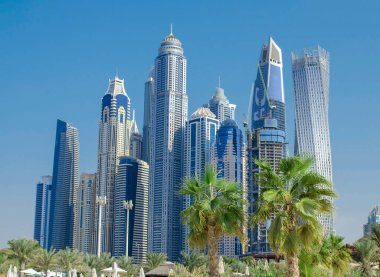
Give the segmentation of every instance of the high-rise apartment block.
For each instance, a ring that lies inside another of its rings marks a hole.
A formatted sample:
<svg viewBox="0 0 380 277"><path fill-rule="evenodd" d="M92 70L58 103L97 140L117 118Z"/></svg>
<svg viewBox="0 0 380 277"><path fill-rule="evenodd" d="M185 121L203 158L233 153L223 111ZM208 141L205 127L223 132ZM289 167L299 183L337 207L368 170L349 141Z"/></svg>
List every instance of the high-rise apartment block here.
<svg viewBox="0 0 380 277"><path fill-rule="evenodd" d="M303 56L299 57L293 53L292 56L292 68L294 96L295 102L295 127L296 131L295 150L295 154L309 156L314 159L314 163L313 170L326 178L332 182L332 169L331 150L328 115L329 93L329 53L320 47L314 49L308 49L304 50ZM332 214L321 214L318 219L322 224L326 235L334 233L333 218ZM329 196L328 200L333 201Z"/></svg>
<svg viewBox="0 0 380 277"><path fill-rule="evenodd" d="M48 249L48 238L50 215L51 189L52 187L52 176L43 176L41 181L37 184L36 195L35 211L34 230L34 239L38 241L41 246L45 249Z"/></svg>
<svg viewBox="0 0 380 277"><path fill-rule="evenodd" d="M193 177L202 179L204 175L204 171L206 166L211 163L211 158L212 146L215 140L217 131L219 127L219 122L214 114L208 108L202 107L196 110L191 116L191 119L186 124L184 144L184 178L191 178ZM188 226L183 226L182 231L182 248L186 253L190 252L189 246L186 240L188 234L190 230ZM182 200L182 209L186 209L190 205L192 200L190 196L185 196Z"/></svg>
<svg viewBox="0 0 380 277"><path fill-rule="evenodd" d="M79 141L77 129L70 124L58 119L57 124L54 158L51 199L51 207L50 214L48 248L53 247L58 250L64 249L67 247L74 248L74 241L77 234L76 226L77 216L76 212L77 195L79 186L78 173L79 151Z"/></svg>
<svg viewBox="0 0 380 277"><path fill-rule="evenodd" d="M83 253L87 253L90 249L91 237L93 218L93 214L95 203L95 184L96 186L95 174L81 173L79 183L79 188L77 198L77 205L76 209L77 215L77 221L76 225L77 235L75 238L75 248Z"/></svg>
<svg viewBox="0 0 380 277"><path fill-rule="evenodd" d="M207 107L213 112L220 123L227 119L231 119L235 120L235 114L236 106L235 104L231 104L228 99L225 95L224 93L224 89L220 87L220 84L216 89L215 94L210 100L208 104L209 105L204 105Z"/></svg>
<svg viewBox="0 0 380 277"><path fill-rule="evenodd" d="M366 224L364 224L363 229L363 235L366 236L370 235L372 232L372 226L375 224L380 224L380 205L378 205L369 213L368 218L368 220Z"/></svg>
<svg viewBox="0 0 380 277"><path fill-rule="evenodd" d="M148 207L149 171L149 167L147 163L141 160L128 157L120 157L116 179L115 196L114 202L115 208L115 237L113 255L117 257L124 256L133 257L134 262L139 263L146 261L146 256L148 248ZM132 203L132 206L126 207L124 203Z"/></svg>
<svg viewBox="0 0 380 277"><path fill-rule="evenodd" d="M150 146L152 150L152 156L149 163L151 170L150 196L149 200L150 204L149 221L149 250L153 252L161 252L166 254L169 260L178 260L181 246L180 239L180 199L178 196L178 192L182 184L183 154L183 148L184 130L187 118L188 106L188 98L186 92L186 61L181 43L171 32L162 42L158 55L155 60L154 71L154 92L152 145Z"/></svg>
<svg viewBox="0 0 380 277"><path fill-rule="evenodd" d="M245 164L245 151L242 132L234 120L230 119L226 119L221 124L220 128L218 129L215 142L213 146L212 159L213 163L216 167L218 174L218 178L223 178L229 181L237 182L243 191L243 197L246 198L246 172L243 167ZM242 245L237 237L233 236L223 236L219 243L219 255L233 257L237 257L243 253Z"/></svg>
<svg viewBox="0 0 380 277"><path fill-rule="evenodd" d="M102 214L101 216L100 241L98 239L99 221L99 217L98 213L100 209L99 205L95 208L93 229L92 248L96 250L100 243L100 252L111 252L113 248L114 230L114 205L113 201L115 196L115 185L116 171L119 159L118 158L122 156L128 156L130 148L130 131L131 127L130 112L130 99L126 93L124 85L124 81L117 77L109 81L109 87L101 102L101 114L99 126L98 164L97 169L96 196L106 198L106 202L105 206L101 208Z"/></svg>

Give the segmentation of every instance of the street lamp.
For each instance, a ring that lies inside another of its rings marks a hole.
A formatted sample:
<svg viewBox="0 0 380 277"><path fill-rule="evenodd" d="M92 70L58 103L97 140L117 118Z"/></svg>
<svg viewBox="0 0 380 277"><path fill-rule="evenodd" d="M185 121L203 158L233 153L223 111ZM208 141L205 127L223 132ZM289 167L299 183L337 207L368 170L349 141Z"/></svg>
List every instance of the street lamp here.
<svg viewBox="0 0 380 277"><path fill-rule="evenodd" d="M101 219L102 213L102 206L105 206L106 204L106 196L96 196L96 204L100 205L99 206L98 224L98 245L97 254L98 258L100 256L101 248L101 223L102 217Z"/></svg>
<svg viewBox="0 0 380 277"><path fill-rule="evenodd" d="M133 206L133 204L132 200L123 201L123 206L126 211L127 215L126 226L126 253L126 257L128 257L128 249L129 231L129 211L132 210Z"/></svg>

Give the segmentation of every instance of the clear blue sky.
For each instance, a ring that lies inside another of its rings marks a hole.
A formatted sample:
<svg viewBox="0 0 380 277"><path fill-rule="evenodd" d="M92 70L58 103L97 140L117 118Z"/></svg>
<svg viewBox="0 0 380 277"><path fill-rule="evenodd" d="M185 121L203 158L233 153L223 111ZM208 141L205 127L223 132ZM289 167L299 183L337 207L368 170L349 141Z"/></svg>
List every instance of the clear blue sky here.
<svg viewBox="0 0 380 277"><path fill-rule="evenodd" d="M287 103L287 123L291 150L294 142L294 111L290 65L290 52L319 44L331 53L330 120L334 182L340 197L336 202L336 230L350 243L360 237L368 213L380 200L380 162L380 124L377 110L380 102L380 37L379 2L374 0L360 1L255 1L26 1L1 0L0 5L0 92L1 96L0 159L0 247L4 247L9 239L33 236L35 186L42 175L52 174L55 128L57 118L71 122L79 129L80 143L80 172L94 172L96 168L100 100L107 88L109 78L113 77L117 68L120 77L125 78L127 92L135 108L140 130L142 121L144 82L155 57L162 38L168 34L173 22L174 33L182 42L188 62L187 78L190 114L212 96L219 76L226 93L232 103L237 104L237 119L240 126L242 116L247 110L250 84L256 76L256 66L261 46L271 34L283 51L285 96Z"/></svg>

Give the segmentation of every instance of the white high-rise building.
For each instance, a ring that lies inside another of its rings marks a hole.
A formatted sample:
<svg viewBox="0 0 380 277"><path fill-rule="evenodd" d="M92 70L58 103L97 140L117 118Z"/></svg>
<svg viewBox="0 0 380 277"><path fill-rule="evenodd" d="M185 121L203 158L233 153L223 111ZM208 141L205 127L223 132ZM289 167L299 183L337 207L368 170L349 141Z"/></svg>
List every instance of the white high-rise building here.
<svg viewBox="0 0 380 277"><path fill-rule="evenodd" d="M150 205L149 220L149 250L153 252L161 252L166 254L169 260L178 260L181 246L180 241L180 199L177 194L182 184L183 154L183 134L187 118L188 106L188 98L186 94L186 61L181 43L171 32L162 42L157 58L155 59L154 72L153 124L152 143L151 147L152 151L152 155L149 164L151 169L150 174L150 196L149 201Z"/></svg>
<svg viewBox="0 0 380 277"><path fill-rule="evenodd" d="M204 177L204 172L206 165L211 164L211 158L212 146L215 140L217 131L219 127L219 122L214 114L208 108L202 107L196 110L191 116L191 119L186 124L184 143L184 178L188 178L195 177L201 179ZM182 248L186 253L190 252L189 246L187 242L187 236L189 232L189 226L183 226L182 231ZM182 210L191 205L191 196L183 196Z"/></svg>
<svg viewBox="0 0 380 277"><path fill-rule="evenodd" d="M332 182L332 170L331 151L329 127L328 114L329 92L329 53L320 47L314 49L304 50L303 56L299 57L294 53L292 53L292 65L296 118L295 124L296 130L295 154L310 156L314 159L315 163L312 169ZM334 232L333 219L332 214L320 214L319 219L323 226L326 235ZM332 197L328 199L332 202Z"/></svg>
<svg viewBox="0 0 380 277"><path fill-rule="evenodd" d="M130 132L131 128L130 113L130 99L126 93L124 85L124 80L120 79L116 76L113 80L109 80L109 86L107 91L102 100L101 117L99 125L99 136L98 159L96 195L106 197L106 205L102 208L101 223L101 239L99 243L98 238L98 216L99 206L96 205L94 216L93 237L93 243L92 252L95 250L100 242L101 252L111 252L113 248L114 230L114 202L113 204L115 185L115 179L118 162L118 158L122 156L128 156L130 147Z"/></svg>
<svg viewBox="0 0 380 277"><path fill-rule="evenodd" d="M215 95L211 98L207 106L216 116L220 123L227 119L231 119L235 120L235 114L236 106L235 104L231 104L228 99L225 95L224 93L224 89L220 87L220 85L216 88L215 93Z"/></svg>

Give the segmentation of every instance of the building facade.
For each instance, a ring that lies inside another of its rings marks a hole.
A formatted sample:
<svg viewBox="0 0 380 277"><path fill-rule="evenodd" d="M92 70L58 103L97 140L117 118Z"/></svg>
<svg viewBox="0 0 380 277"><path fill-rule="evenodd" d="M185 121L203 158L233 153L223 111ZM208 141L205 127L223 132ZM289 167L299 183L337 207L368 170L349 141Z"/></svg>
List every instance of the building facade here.
<svg viewBox="0 0 380 277"><path fill-rule="evenodd" d="M280 161L284 158L284 151L286 143L286 136L284 131L277 128L277 119L263 119L256 124L256 129L252 132L251 130L247 136L247 150L248 196L249 209L248 210L249 218L251 218L256 210L255 202L260 198L261 188L257 181L255 175L260 172L260 168L255 164L255 160L267 161L275 172L277 171L279 166ZM248 236L249 242L248 251L253 254L269 254L273 252L269 246L268 231L272 220L269 217L264 224L259 224L248 228Z"/></svg>
<svg viewBox="0 0 380 277"><path fill-rule="evenodd" d="M217 131L219 127L219 122L214 114L207 108L201 107L194 112L191 116L191 118L186 124L184 140L184 178L190 178L194 177L202 179L204 175L204 170L207 165L211 163L211 158L212 146L215 140ZM189 227L183 225L182 230L182 238L181 240L182 248L186 253L190 252L189 246L186 239L189 232ZM184 210L191 205L191 199L189 195L182 198L182 209Z"/></svg>
<svg viewBox="0 0 380 277"><path fill-rule="evenodd" d="M92 230L93 209L95 197L95 187L96 183L95 174L81 173L79 183L79 188L77 200L77 208L76 210L78 219L76 225L77 235L75 239L75 248L83 253L88 253L90 249L91 235Z"/></svg>
<svg viewBox="0 0 380 277"><path fill-rule="evenodd" d="M366 224L364 224L363 229L363 235L366 236L370 235L372 232L372 226L375 224L380 224L380 205L378 205L369 213L368 218L368 220Z"/></svg>
<svg viewBox="0 0 380 277"><path fill-rule="evenodd" d="M154 82L153 78L154 70L152 70L148 77L147 81L145 82L144 103L144 112L143 131L142 154L142 160L149 162L151 158L150 158L152 153L151 148L152 140L153 124L153 114L154 92Z"/></svg>
<svg viewBox="0 0 380 277"><path fill-rule="evenodd" d="M329 91L329 53L320 47L314 49L304 50L303 56L299 57L293 53L292 56L292 68L293 84L295 104L295 127L296 131L295 146L295 154L309 156L314 159L313 170L326 178L332 182L332 169L331 150L328 115ZM333 218L332 214L321 214L318 219L322 224L326 235L334 233ZM333 201L332 197L328 197L329 201Z"/></svg>
<svg viewBox="0 0 380 277"><path fill-rule="evenodd" d="M146 261L146 256L148 249L148 207L149 171L149 167L147 163L141 160L128 157L120 157L116 180L115 197L115 237L113 255L117 257L126 256L127 216L125 206L122 204L126 201L132 201L133 207L129 212L128 235L128 251L127 256L133 257L134 262L139 264Z"/></svg>
<svg viewBox="0 0 380 277"><path fill-rule="evenodd" d="M282 52L280 48L270 36L268 44L263 45L259 59L257 76L254 85L251 109L251 130L255 130L260 124L260 120L264 118L272 118L277 120L277 127L279 130L286 131L285 112L285 99L284 94L282 69L283 65L282 60Z"/></svg>
<svg viewBox="0 0 380 277"><path fill-rule="evenodd" d="M142 159L142 148L143 138L138 129L136 120L135 119L135 113L133 110L133 116L131 124L131 129L130 134L131 132L130 147L130 156L136 159Z"/></svg>
<svg viewBox="0 0 380 277"><path fill-rule="evenodd" d="M171 32L162 42L154 66L154 100L153 111L152 156L149 163L150 167L151 181L150 195L149 230L149 250L152 252L161 252L166 254L169 260L178 260L181 246L180 239L180 200L178 196L178 192L182 183L183 155L183 137L185 125L187 119L188 105L188 98L186 92L186 61L181 43Z"/></svg>
<svg viewBox="0 0 380 277"><path fill-rule="evenodd" d="M58 250L64 249L67 247L74 248L74 239L77 235L76 224L77 219L75 214L77 199L77 194L79 186L78 173L79 151L79 141L77 129L70 124L57 119L57 124L52 181L51 204L49 230L48 248L53 247Z"/></svg>
<svg viewBox="0 0 380 277"><path fill-rule="evenodd" d="M243 198L246 198L246 179L245 170L243 167L245 163L245 150L243 140L243 134L234 120L230 119L227 119L222 122L220 127L217 132L212 152L213 156L212 159L213 163L216 167L218 174L218 178L223 178L230 181L236 182L240 185L243 192ZM223 236L219 242L219 255L231 257L237 257L242 254L244 251L238 238L234 236Z"/></svg>
<svg viewBox="0 0 380 277"><path fill-rule="evenodd" d="M207 106L215 115L219 122L223 122L226 119L231 119L235 120L235 114L236 106L235 104L231 104L228 99L225 95L224 93L224 89L220 87L220 84L216 89L215 94L210 100Z"/></svg>
<svg viewBox="0 0 380 277"><path fill-rule="evenodd" d="M38 241L41 246L48 251L48 235L49 231L50 211L51 198L52 180L52 176L43 176L41 181L37 184L36 191L35 215L34 226L34 239Z"/></svg>
<svg viewBox="0 0 380 277"><path fill-rule="evenodd" d="M101 224L101 238L98 242L98 235L99 217L98 213L99 209L99 205L95 206L92 242L93 244L92 249L96 249L100 243L100 251L111 253L113 248L114 228L114 205L113 201L114 197L116 171L119 157L129 155L130 145L130 131L131 127L130 112L130 99L126 93L124 85L124 81L117 77L109 81L109 86L107 92L102 98L101 115L99 126L98 166L97 171L96 196L106 197L106 205L102 207Z"/></svg>

